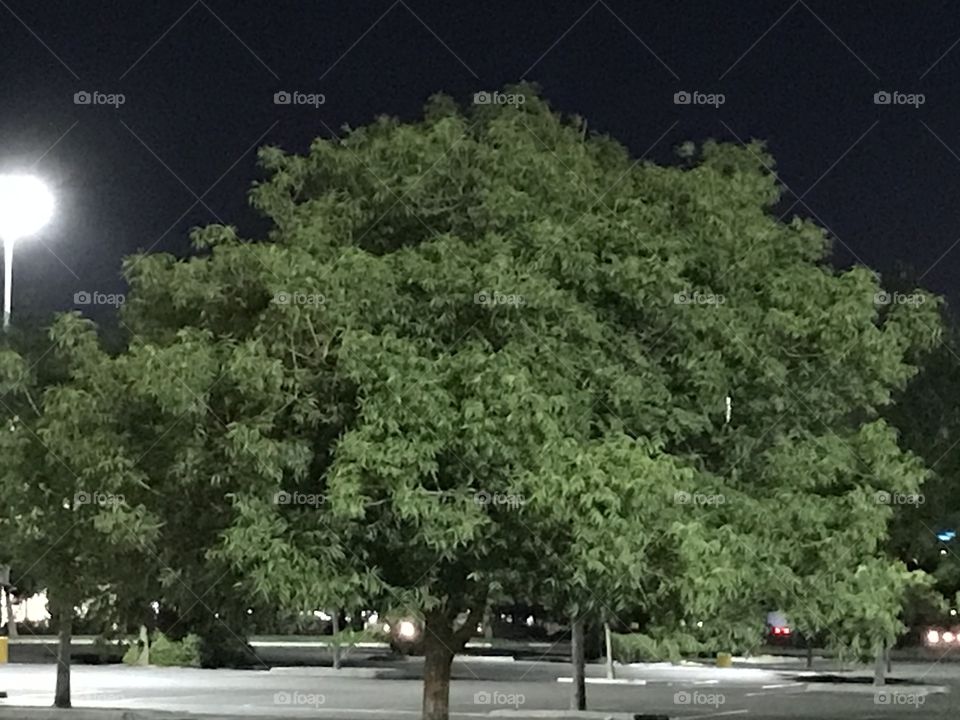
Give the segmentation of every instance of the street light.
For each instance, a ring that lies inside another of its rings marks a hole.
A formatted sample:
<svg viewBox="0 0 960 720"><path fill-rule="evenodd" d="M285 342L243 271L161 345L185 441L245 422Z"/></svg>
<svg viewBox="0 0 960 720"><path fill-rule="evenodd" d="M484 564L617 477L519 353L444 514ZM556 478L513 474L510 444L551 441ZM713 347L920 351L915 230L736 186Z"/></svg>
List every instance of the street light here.
<svg viewBox="0 0 960 720"><path fill-rule="evenodd" d="M4 250L4 291L3 330L7 330L10 324L12 300L12 267L14 246L17 241L35 233L49 221L53 213L54 203L53 196L41 180L32 175L22 174L2 174L0 178L0 237Z"/></svg>

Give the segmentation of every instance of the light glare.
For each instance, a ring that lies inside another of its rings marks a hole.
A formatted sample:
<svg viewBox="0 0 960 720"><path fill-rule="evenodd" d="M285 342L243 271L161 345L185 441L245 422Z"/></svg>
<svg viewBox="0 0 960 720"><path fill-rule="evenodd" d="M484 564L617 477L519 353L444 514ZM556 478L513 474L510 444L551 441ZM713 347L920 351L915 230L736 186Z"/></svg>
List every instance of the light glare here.
<svg viewBox="0 0 960 720"><path fill-rule="evenodd" d="M12 242L35 233L49 221L53 214L54 204L53 196L41 180L31 175L5 174L0 176L0 239L7 242Z"/></svg>

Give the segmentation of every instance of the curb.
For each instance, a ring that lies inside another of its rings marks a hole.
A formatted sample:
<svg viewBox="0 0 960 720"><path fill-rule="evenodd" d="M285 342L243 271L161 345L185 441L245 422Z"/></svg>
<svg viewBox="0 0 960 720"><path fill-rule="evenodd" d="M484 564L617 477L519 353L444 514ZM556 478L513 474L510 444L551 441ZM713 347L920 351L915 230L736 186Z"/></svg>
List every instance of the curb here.
<svg viewBox="0 0 960 720"><path fill-rule="evenodd" d="M338 670L331 667L297 666L277 666L269 669L268 673L276 675L296 675L314 677L328 677L346 679L384 679L400 676L400 670L396 668L345 667Z"/></svg>
<svg viewBox="0 0 960 720"><path fill-rule="evenodd" d="M521 720L540 718L556 720L669 720L669 716L662 714L649 714L626 712L587 711L559 710L535 710L531 711L515 710L496 710L489 713L489 717L512 717Z"/></svg>
<svg viewBox="0 0 960 720"><path fill-rule="evenodd" d="M845 693L867 695L875 695L882 694L886 695L911 694L923 697L936 694L948 694L950 689L943 685L889 685L877 686L866 684L820 683L806 683L806 692L836 693Z"/></svg>
<svg viewBox="0 0 960 720"><path fill-rule="evenodd" d="M610 685L646 685L648 681L643 679L631 678L617 678L595 677L585 677L585 684ZM572 677L557 677L557 683L572 684Z"/></svg>

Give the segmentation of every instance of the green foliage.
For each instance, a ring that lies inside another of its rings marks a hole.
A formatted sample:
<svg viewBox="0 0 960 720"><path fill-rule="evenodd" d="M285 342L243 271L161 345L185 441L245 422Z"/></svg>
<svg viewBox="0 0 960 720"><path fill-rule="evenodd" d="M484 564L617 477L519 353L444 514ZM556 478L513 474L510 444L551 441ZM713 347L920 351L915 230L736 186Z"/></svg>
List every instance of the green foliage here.
<svg viewBox="0 0 960 720"><path fill-rule="evenodd" d="M201 642L198 636L190 634L178 641L169 640L163 633L158 632L153 637L150 648L150 664L157 666L190 667L200 667L200 648Z"/></svg>
<svg viewBox="0 0 960 720"><path fill-rule="evenodd" d="M712 641L740 642L756 633L765 611L779 607L810 629L833 625L841 642L896 633L900 598L914 579L881 556L890 510L877 496L916 493L926 473L917 458L903 453L880 412L915 373L914 358L938 339L937 300L883 306L876 276L862 268L836 272L827 262L830 243L821 227L797 218L782 223L770 212L781 193L763 144L742 147L711 142L688 150L682 167L635 163L621 146L553 113L531 87L522 86L523 106L475 106L463 115L448 98L432 100L421 122L407 124L385 117L334 142L318 139L302 157L269 147L260 153L266 177L252 192L252 202L274 225L265 241L243 240L234 228L213 226L194 233L207 254L184 262L163 255L131 259L125 321L137 334L130 360L137 383L167 426L185 419L146 456L153 469L214 508L202 546L219 566L232 567L258 596L294 609L372 604L453 618L495 594L535 598L558 609L636 615L657 638L704 618L728 618ZM872 603L855 617L845 613L868 597Z"/></svg>
<svg viewBox="0 0 960 720"><path fill-rule="evenodd" d="M142 662L142 651L136 639L128 641L127 648L122 657L122 663L126 665L140 665Z"/></svg>
<svg viewBox="0 0 960 720"><path fill-rule="evenodd" d="M642 633L630 633L626 634L612 633L613 656L615 660L622 664L660 662L679 662L683 656L679 642L675 639L657 640Z"/></svg>

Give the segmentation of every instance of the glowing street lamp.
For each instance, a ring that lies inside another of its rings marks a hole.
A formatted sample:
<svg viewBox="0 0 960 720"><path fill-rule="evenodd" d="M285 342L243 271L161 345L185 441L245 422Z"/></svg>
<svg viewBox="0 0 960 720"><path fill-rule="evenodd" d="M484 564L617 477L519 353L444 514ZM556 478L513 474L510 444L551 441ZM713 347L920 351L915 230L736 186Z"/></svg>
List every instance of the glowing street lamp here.
<svg viewBox="0 0 960 720"><path fill-rule="evenodd" d="M0 237L4 250L4 295L3 326L4 332L9 328L12 305L12 267L14 247L16 242L33 234L45 225L52 217L54 206L53 196L41 180L32 175L20 174L0 174Z"/></svg>

